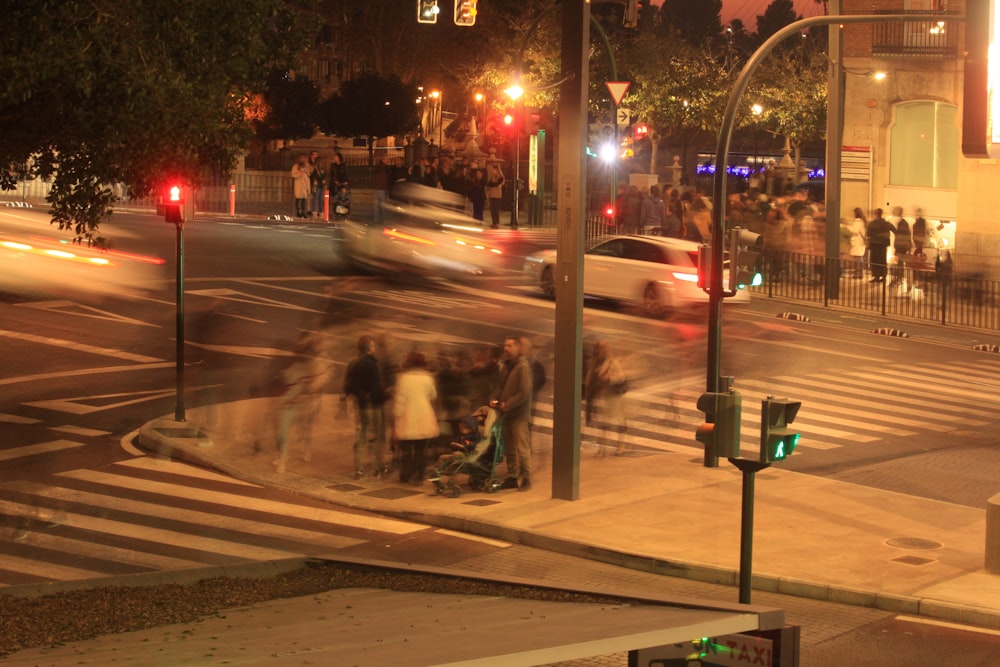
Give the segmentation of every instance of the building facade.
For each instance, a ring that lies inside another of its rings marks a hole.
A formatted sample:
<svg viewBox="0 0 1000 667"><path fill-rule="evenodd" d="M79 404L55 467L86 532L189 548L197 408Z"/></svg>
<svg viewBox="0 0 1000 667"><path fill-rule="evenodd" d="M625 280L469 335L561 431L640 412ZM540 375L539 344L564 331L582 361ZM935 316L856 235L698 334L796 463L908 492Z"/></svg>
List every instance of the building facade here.
<svg viewBox="0 0 1000 667"><path fill-rule="evenodd" d="M962 132L965 38L966 26L963 18L968 3L993 1L985 0L842 0L843 14L914 14L913 21L844 25L843 34L844 112L840 219L849 218L856 206L870 214L874 208L882 208L887 216L898 205L911 224L919 209L928 221L935 250L949 249L960 272L1000 278L1000 235L995 222L1000 194L1000 166L995 159L968 158L962 154ZM929 12L937 14L941 20L916 17Z"/></svg>

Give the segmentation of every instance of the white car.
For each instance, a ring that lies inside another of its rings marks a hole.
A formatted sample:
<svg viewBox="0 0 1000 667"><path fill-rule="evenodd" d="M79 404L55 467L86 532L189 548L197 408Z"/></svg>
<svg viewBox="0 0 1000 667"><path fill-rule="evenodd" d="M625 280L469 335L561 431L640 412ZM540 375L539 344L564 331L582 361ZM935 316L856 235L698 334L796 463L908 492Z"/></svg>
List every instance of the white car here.
<svg viewBox="0 0 1000 667"><path fill-rule="evenodd" d="M612 237L599 243L584 254L583 291L585 295L640 304L647 313L658 317L671 310L679 310L708 302L708 294L698 286L698 244L690 241L661 237L629 235ZM554 279L556 256L555 250L545 250L526 257L525 271L549 298L555 297ZM750 297L746 290L741 290L733 297L727 297L726 301L748 302Z"/></svg>
<svg viewBox="0 0 1000 667"><path fill-rule="evenodd" d="M456 277L499 274L503 267L503 249L487 241L480 222L459 211L435 206L389 202L384 205L382 223L347 219L342 222L344 254L354 263L382 271L413 273L438 277Z"/></svg>

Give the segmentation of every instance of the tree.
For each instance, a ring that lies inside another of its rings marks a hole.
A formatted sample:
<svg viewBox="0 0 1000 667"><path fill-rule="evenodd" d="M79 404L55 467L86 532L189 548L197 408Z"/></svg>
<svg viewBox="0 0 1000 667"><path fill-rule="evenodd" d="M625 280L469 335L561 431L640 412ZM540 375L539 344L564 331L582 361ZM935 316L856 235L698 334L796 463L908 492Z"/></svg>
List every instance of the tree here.
<svg viewBox="0 0 1000 667"><path fill-rule="evenodd" d="M23 165L29 175L53 178L49 200L54 223L75 232L78 240L102 242L96 234L100 221L113 210L112 183L125 183L132 196L146 196L169 174L196 183L211 171L228 171L251 135L246 109L263 89L265 73L290 65L296 48L306 41L294 10L280 0L178 0L168 3L152 0L102 0L91 2L29 1L5 4L4 24L18 28L5 31L0 66L5 80L0 92L0 165ZM2 186L9 189L13 181L5 168Z"/></svg>
<svg viewBox="0 0 1000 667"><path fill-rule="evenodd" d="M353 137L367 136L370 153L376 138L405 134L416 129L419 123L419 118L416 100L418 92L415 86L405 84L396 76L385 77L372 73L359 76L344 83L339 92L322 103L319 122L321 130L327 133Z"/></svg>
<svg viewBox="0 0 1000 667"><path fill-rule="evenodd" d="M262 98L263 116L255 118L251 121L257 137L265 141L276 140L285 141L312 137L316 132L319 103L319 90L311 81L303 77L292 76L286 71L274 70L268 78L267 86Z"/></svg>
<svg viewBox="0 0 1000 667"><path fill-rule="evenodd" d="M723 33L721 18L722 0L701 0L694 2L687 0L664 0L660 10L660 30L664 33L678 36L691 45L702 45L715 43Z"/></svg>
<svg viewBox="0 0 1000 667"><path fill-rule="evenodd" d="M801 15L796 14L792 0L771 0L763 15L756 15L756 33L758 46L784 27L802 18Z"/></svg>

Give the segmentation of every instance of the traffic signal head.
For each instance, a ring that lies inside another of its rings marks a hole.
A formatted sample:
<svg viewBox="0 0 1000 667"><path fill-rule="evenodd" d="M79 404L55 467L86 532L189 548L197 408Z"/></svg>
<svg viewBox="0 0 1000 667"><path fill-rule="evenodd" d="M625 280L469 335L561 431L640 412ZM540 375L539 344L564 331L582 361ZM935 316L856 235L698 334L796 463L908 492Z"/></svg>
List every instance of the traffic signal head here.
<svg viewBox="0 0 1000 667"><path fill-rule="evenodd" d="M767 463L782 460L792 454L800 439L800 433L790 425L794 420L801 405L801 401L793 401L786 398L779 398L769 397L762 400L760 463Z"/></svg>
<svg viewBox="0 0 1000 667"><path fill-rule="evenodd" d="M184 191L183 186L177 183L173 183L168 186L165 198L164 209L164 218L167 223L182 223L184 220Z"/></svg>
<svg viewBox="0 0 1000 667"><path fill-rule="evenodd" d="M700 289L707 290L711 288L711 259L712 249L709 244L703 244L699 246L698 257L698 279L697 284Z"/></svg>
<svg viewBox="0 0 1000 667"><path fill-rule="evenodd" d="M762 284L762 275L757 269L757 262L763 248L763 236L737 226L729 231L729 258L728 291L735 291L749 286L757 286Z"/></svg>
<svg viewBox="0 0 1000 667"><path fill-rule="evenodd" d="M472 26L476 23L477 7L477 0L455 0L454 19L454 23L459 26Z"/></svg>
<svg viewBox="0 0 1000 667"><path fill-rule="evenodd" d="M725 393L705 392L697 400L697 408L706 414L706 422L696 429L696 439L705 446L706 457L734 458L739 456L740 444L741 396L736 390Z"/></svg>
<svg viewBox="0 0 1000 667"><path fill-rule="evenodd" d="M648 137L648 125L644 123L639 123L634 126L633 131L634 137L637 141Z"/></svg>
<svg viewBox="0 0 1000 667"><path fill-rule="evenodd" d="M418 23L436 24L440 10L437 0L417 0Z"/></svg>

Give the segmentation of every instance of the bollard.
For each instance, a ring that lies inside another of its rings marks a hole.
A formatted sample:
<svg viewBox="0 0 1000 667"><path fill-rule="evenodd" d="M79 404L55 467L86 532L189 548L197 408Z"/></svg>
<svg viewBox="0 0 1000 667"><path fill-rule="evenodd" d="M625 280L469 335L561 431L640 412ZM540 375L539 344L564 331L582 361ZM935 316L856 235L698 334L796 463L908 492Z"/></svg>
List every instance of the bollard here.
<svg viewBox="0 0 1000 667"><path fill-rule="evenodd" d="M1000 574L1000 494L996 494L987 500L986 518L985 570L992 574Z"/></svg>
<svg viewBox="0 0 1000 667"><path fill-rule="evenodd" d="M229 213L230 217L235 217L236 190L236 184L230 184L229 189Z"/></svg>
<svg viewBox="0 0 1000 667"><path fill-rule="evenodd" d="M329 222L329 218L330 192L328 189L324 189L323 202L323 222Z"/></svg>

